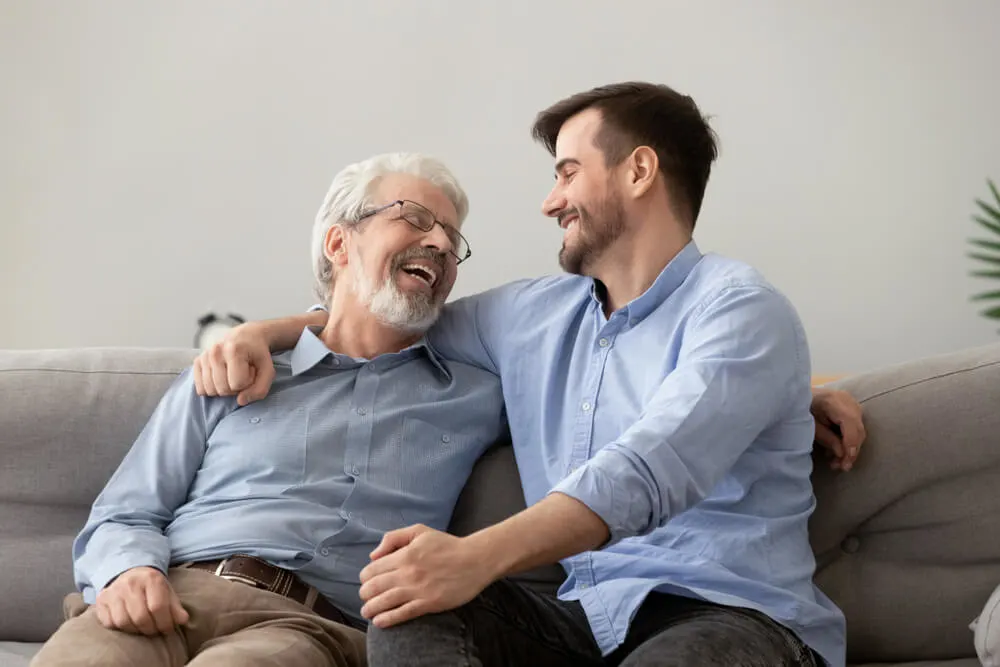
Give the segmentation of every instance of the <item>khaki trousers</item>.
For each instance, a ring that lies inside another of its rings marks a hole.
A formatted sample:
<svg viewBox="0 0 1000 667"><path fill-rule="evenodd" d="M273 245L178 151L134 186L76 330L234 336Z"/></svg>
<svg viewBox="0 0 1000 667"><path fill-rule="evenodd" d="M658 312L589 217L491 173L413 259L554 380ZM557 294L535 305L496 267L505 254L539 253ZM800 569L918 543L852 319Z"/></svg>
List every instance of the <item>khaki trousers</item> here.
<svg viewBox="0 0 1000 667"><path fill-rule="evenodd" d="M172 567L168 577L191 620L176 633L152 637L108 629L101 625L94 610L84 603L79 593L68 596L64 604L67 619L30 663L32 667L81 666L178 667L184 665L203 667L324 667L362 667L366 665L365 634L359 630L324 619L304 606L280 595L223 579L205 571Z"/></svg>

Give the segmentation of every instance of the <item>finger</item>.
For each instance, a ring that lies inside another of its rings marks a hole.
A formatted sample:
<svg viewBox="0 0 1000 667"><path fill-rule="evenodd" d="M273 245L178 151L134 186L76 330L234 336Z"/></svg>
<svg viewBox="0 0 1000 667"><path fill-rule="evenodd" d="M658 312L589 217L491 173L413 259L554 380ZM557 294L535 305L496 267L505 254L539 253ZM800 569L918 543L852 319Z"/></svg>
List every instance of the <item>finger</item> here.
<svg viewBox="0 0 1000 667"><path fill-rule="evenodd" d="M226 365L226 360L222 351L222 346L214 345L210 368L214 385L220 396L230 395L232 393L229 386Z"/></svg>
<svg viewBox="0 0 1000 667"><path fill-rule="evenodd" d="M158 634L157 627L148 607L144 589L138 588L129 592L124 598L124 602L126 610L134 628L140 633L149 636Z"/></svg>
<svg viewBox="0 0 1000 667"><path fill-rule="evenodd" d="M131 620L124 600L120 597L115 597L108 605L112 628L131 633L138 634L137 630Z"/></svg>
<svg viewBox="0 0 1000 667"><path fill-rule="evenodd" d="M266 355L259 356L251 360L255 371L252 382L248 388L240 393L237 399L240 405L245 405L251 402L262 399L267 396L269 390L275 376L275 371L272 358L269 353Z"/></svg>
<svg viewBox="0 0 1000 667"><path fill-rule="evenodd" d="M201 396L205 396L204 384L202 380L202 371L201 355L200 355L194 359L192 366L192 373L197 394Z"/></svg>
<svg viewBox="0 0 1000 667"><path fill-rule="evenodd" d="M171 588L171 596L170 609L174 625L179 626L187 624L190 619L189 613L183 607L179 598Z"/></svg>
<svg viewBox="0 0 1000 667"><path fill-rule="evenodd" d="M108 629L114 629L115 627L112 620L110 612L106 605L102 603L95 604L95 613L102 626Z"/></svg>
<svg viewBox="0 0 1000 667"><path fill-rule="evenodd" d="M359 591L359 595L363 601L368 601L388 591L398 587L400 580L398 571L391 571L371 578L361 585Z"/></svg>
<svg viewBox="0 0 1000 667"><path fill-rule="evenodd" d="M394 587L367 601L360 611L363 618L371 619L400 607L414 600L416 596L416 592L412 589L401 587Z"/></svg>
<svg viewBox="0 0 1000 667"><path fill-rule="evenodd" d="M165 582L158 582L147 586L145 597L146 607L155 627L155 631L161 634L167 634L176 630L172 615L171 600L171 590Z"/></svg>
<svg viewBox="0 0 1000 667"><path fill-rule="evenodd" d="M243 390L250 386L252 382L253 376L249 355L243 352L233 342L227 342L223 347L223 354L225 361L228 387L235 392Z"/></svg>
<svg viewBox="0 0 1000 667"><path fill-rule="evenodd" d="M408 545L414 538L425 530L425 527L421 525L413 525L386 533L377 548L370 553L370 559L376 560L394 552Z"/></svg>
<svg viewBox="0 0 1000 667"><path fill-rule="evenodd" d="M821 422L817 421L815 431L815 440L823 447L834 454L837 460L844 458L844 451L843 444L840 438L833 430Z"/></svg>
<svg viewBox="0 0 1000 667"><path fill-rule="evenodd" d="M842 435L844 446L846 451L845 457L853 462L856 458L865 439L866 435L863 422L859 416L848 419L844 419L838 422Z"/></svg>
<svg viewBox="0 0 1000 667"><path fill-rule="evenodd" d="M402 560L400 553L395 553L371 562L360 572L360 580L363 585L374 578L395 571L400 565Z"/></svg>
<svg viewBox="0 0 1000 667"><path fill-rule="evenodd" d="M220 395L215 387L211 370L212 361L211 356L211 349L202 353L198 358L201 368L201 380L204 391L204 395L211 397Z"/></svg>
<svg viewBox="0 0 1000 667"><path fill-rule="evenodd" d="M379 615L372 619L372 623L380 628L387 628L419 617L427 613L430 609L428 604L421 600L413 600L397 608Z"/></svg>

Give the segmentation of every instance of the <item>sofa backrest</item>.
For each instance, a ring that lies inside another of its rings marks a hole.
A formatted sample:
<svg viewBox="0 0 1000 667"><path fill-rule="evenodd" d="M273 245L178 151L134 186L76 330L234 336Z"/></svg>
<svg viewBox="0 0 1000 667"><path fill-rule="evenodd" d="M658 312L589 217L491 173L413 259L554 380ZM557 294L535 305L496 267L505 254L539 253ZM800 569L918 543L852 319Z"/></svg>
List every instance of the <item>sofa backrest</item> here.
<svg viewBox="0 0 1000 667"><path fill-rule="evenodd" d="M0 640L44 641L62 620L61 599L73 589L71 542L85 522L91 504L130 447L171 381L194 358L194 350L77 349L69 350L0 351Z"/></svg>
<svg viewBox="0 0 1000 667"><path fill-rule="evenodd" d="M848 662L893 662L975 657L969 623L978 615L1000 579L1000 345L996 344L865 373L837 383L863 403L868 440L854 469L845 475L818 464L813 477L818 504L809 533L818 562L817 583L844 611L848 621Z"/></svg>

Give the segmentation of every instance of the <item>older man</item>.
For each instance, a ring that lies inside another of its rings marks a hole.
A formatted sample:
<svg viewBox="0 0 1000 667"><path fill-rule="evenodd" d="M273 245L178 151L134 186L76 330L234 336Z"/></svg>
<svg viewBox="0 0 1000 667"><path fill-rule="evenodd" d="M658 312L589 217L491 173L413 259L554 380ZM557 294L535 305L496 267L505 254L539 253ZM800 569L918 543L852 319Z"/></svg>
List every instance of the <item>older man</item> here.
<svg viewBox="0 0 1000 667"><path fill-rule="evenodd" d="M365 664L364 622L360 616L359 573L386 532L417 522L444 530L473 463L503 433L502 399L497 378L484 370L440 358L423 340L423 333L435 320L470 249L459 230L468 208L465 194L449 171L437 161L416 155L392 154L352 165L337 175L317 218L312 245L318 292L335 314L318 333L305 328L293 350L273 357L276 376L269 398L242 408L232 399L199 397L189 369L173 383L123 462L94 504L89 520L74 544L75 578L82 593L67 598L68 619L35 658L34 665L212 665L355 666Z"/></svg>
<svg viewBox="0 0 1000 667"><path fill-rule="evenodd" d="M419 526L388 534L362 575L363 615L374 622L369 634L369 659L376 666L521 665L735 666L764 664L809 667L818 659L840 667L845 658L843 614L813 584L814 563L806 525L815 503L810 482L812 442L817 428L810 414L810 356L802 326L790 303L756 271L742 263L700 251L692 237L716 152L715 136L692 100L665 86L634 82L597 88L565 99L539 115L533 133L555 157L556 183L542 210L565 230L560 262L569 275L516 282L453 303L430 333L430 342L446 356L480 366L500 376L528 510L464 539ZM206 393L244 390L244 399L260 395L270 363L268 345L285 346L303 322L324 320L319 314L245 327L202 358ZM557 598L542 597L504 578L513 572L560 560L569 575ZM848 399L845 411L832 417L860 435L860 409ZM820 425L831 418L820 409Z"/></svg>

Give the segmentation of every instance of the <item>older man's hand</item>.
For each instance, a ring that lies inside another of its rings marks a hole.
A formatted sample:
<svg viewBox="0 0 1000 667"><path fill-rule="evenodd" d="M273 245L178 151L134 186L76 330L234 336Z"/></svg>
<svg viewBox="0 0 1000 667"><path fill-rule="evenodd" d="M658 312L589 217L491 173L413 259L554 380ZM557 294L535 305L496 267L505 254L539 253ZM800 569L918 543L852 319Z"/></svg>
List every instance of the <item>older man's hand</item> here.
<svg viewBox="0 0 1000 667"><path fill-rule="evenodd" d="M362 570L360 596L365 603L361 611L362 615L378 627L383 628L398 624L426 614L450 610L470 601L495 580L496 576L484 555L477 552L467 538L460 538L420 525L416 525L387 533L378 548L371 554L372 562Z"/></svg>
<svg viewBox="0 0 1000 667"><path fill-rule="evenodd" d="M189 616L164 574L153 567L136 567L123 572L97 595L95 610L98 620L104 627L130 633L151 636L173 632L177 626L187 623Z"/></svg>
<svg viewBox="0 0 1000 667"><path fill-rule="evenodd" d="M827 450L831 458L831 469L849 471L856 461L866 437L866 433L863 421L863 408L848 392L818 387L813 390L812 413L816 423L816 442Z"/></svg>

